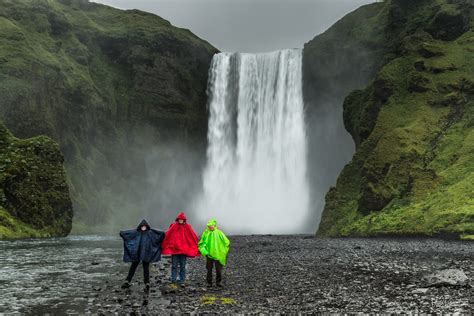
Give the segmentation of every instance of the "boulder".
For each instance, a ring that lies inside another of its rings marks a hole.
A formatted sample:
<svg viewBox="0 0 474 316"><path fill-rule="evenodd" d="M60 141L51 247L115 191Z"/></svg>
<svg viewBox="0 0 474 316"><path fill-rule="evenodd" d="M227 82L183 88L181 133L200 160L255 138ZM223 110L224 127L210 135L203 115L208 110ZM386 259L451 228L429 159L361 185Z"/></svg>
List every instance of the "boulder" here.
<svg viewBox="0 0 474 316"><path fill-rule="evenodd" d="M462 270L456 269L444 269L425 276L424 279L427 287L453 286L470 286L470 281L466 274Z"/></svg>
<svg viewBox="0 0 474 316"><path fill-rule="evenodd" d="M66 175L63 165L63 156L59 149L59 145L47 137L43 136L27 139L19 139L13 136L5 126L0 123L0 239L13 239L20 238L66 236L71 230L73 212Z"/></svg>

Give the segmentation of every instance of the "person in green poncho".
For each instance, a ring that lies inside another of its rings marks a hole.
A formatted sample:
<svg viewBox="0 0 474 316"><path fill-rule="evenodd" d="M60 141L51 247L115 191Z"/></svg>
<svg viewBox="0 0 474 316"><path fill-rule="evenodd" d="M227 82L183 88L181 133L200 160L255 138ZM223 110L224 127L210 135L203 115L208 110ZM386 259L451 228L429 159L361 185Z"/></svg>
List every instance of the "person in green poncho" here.
<svg viewBox="0 0 474 316"><path fill-rule="evenodd" d="M218 229L216 220L213 219L208 221L206 228L202 234L198 244L199 250L203 257L206 257L207 279L208 286L212 286L212 276L213 266L216 270L216 286L221 287L222 275L222 269L226 263L226 259L230 244L229 240L222 231Z"/></svg>

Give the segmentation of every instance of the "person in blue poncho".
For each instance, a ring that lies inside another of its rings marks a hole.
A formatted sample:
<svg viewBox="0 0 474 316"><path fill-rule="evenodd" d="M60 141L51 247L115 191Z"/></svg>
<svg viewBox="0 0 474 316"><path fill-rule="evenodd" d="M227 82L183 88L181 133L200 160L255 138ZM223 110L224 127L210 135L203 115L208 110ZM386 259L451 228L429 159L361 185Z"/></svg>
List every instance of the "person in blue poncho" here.
<svg viewBox="0 0 474 316"><path fill-rule="evenodd" d="M145 290L149 290L150 286L149 268L149 264L153 262L158 262L161 258L161 243L164 238L165 233L151 228L147 221L143 219L136 229L121 231L120 234L124 243L124 250L123 261L133 263L130 267L128 275L125 282L122 286L122 288L129 288L131 281L140 262L142 262L144 275Z"/></svg>

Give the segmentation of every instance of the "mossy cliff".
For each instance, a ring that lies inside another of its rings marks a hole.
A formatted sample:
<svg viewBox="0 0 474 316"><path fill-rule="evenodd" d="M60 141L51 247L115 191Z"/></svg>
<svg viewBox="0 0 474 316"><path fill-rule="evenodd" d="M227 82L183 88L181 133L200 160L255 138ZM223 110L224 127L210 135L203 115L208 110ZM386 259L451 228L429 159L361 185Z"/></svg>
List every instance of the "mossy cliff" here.
<svg viewBox="0 0 474 316"><path fill-rule="evenodd" d="M361 90L355 90L347 96L344 102L344 125L355 141L356 151L351 162L344 168L337 181L337 185L328 192L325 206L318 232L320 236L424 235L453 234L460 237L474 234L474 35L473 26L474 6L471 1L412 1L392 0L362 8L373 13L360 22L360 27L345 30L359 45L367 45L369 51L381 52L380 63L371 83Z"/></svg>
<svg viewBox="0 0 474 316"><path fill-rule="evenodd" d="M11 238L65 236L70 232L73 214L71 201L66 180L66 176L63 166L63 157L56 142L44 136L27 139L18 139L12 136L4 125L0 123L0 239Z"/></svg>
<svg viewBox="0 0 474 316"><path fill-rule="evenodd" d="M354 146L353 141L344 128L342 105L346 96L355 89L360 89L369 83L383 64L384 55L387 49L385 43L380 40L380 30L381 26L375 23L370 26L360 22L376 20L382 8L380 2L362 7L347 15L332 26L326 31L304 45L303 56L303 94L306 112L306 120L308 128L308 177L312 191L312 218L316 223L320 219L324 203L325 195L328 187L333 186L337 177L354 153Z"/></svg>
<svg viewBox="0 0 474 316"><path fill-rule="evenodd" d="M46 135L58 142L65 157L75 212L79 221L88 225L107 222L122 207L123 214L154 207L143 204L150 192L144 192L143 188L150 185L146 180L150 165L145 157L155 144L184 144L197 152L195 165L189 165L189 169L199 169L201 161L205 159L205 149L207 122L206 103L206 89L208 69L212 56L217 50L187 30L174 27L167 21L155 15L135 10L124 11L83 0L5 0L0 2L0 115L7 127L18 137ZM170 151L160 152L155 150L158 161L176 159Z"/></svg>

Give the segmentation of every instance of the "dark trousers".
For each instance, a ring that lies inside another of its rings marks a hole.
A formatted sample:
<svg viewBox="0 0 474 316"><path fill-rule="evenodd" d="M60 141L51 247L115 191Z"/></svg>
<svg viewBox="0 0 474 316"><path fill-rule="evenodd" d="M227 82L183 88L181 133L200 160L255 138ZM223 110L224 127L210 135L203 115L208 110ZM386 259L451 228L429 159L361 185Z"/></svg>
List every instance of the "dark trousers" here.
<svg viewBox="0 0 474 316"><path fill-rule="evenodd" d="M144 275L144 282L145 284L149 284L150 283L149 268L149 263L145 262L142 262L143 269ZM140 262L133 262L131 266L130 267L129 272L127 277L127 281L130 282L131 282L132 279Z"/></svg>
<svg viewBox="0 0 474 316"><path fill-rule="evenodd" d="M207 258L206 262L207 274L207 282L208 284L212 284L212 274L213 268L215 265L216 273L216 284L220 284L222 280L222 270L223 266L219 261L208 258Z"/></svg>

